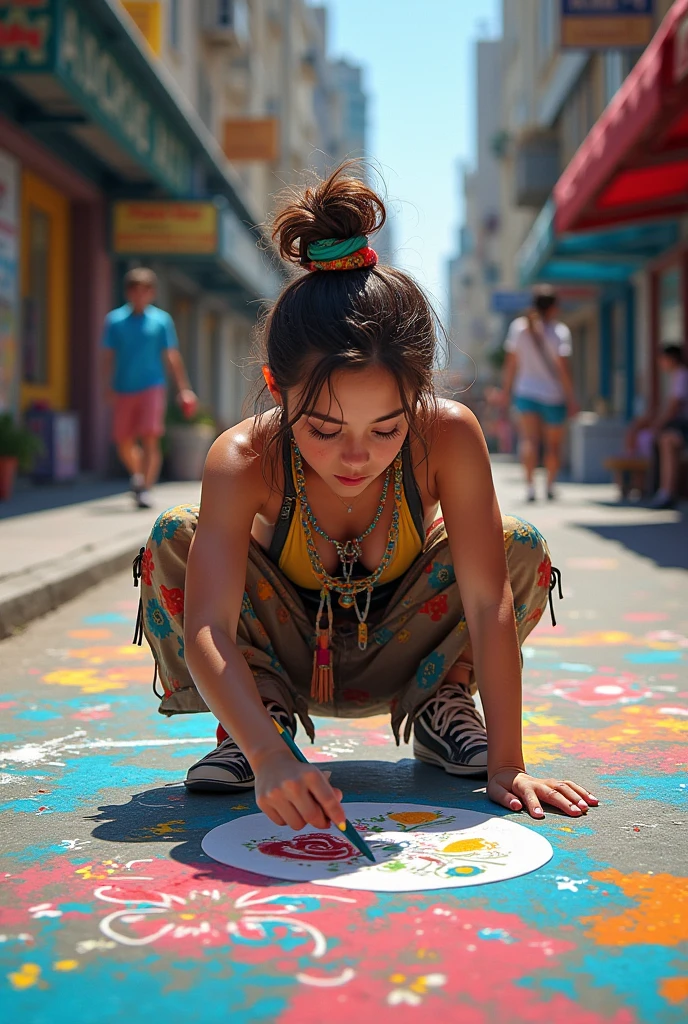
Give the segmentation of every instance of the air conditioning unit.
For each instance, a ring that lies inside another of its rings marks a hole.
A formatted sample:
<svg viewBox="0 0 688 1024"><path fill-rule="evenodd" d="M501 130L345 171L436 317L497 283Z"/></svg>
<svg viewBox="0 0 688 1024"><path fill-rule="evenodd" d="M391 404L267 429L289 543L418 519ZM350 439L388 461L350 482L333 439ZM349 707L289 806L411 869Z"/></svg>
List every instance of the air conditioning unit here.
<svg viewBox="0 0 688 1024"><path fill-rule="evenodd" d="M202 27L206 40L210 43L229 46L236 52L244 50L248 45L250 34L248 6L246 0L203 0L202 13Z"/></svg>

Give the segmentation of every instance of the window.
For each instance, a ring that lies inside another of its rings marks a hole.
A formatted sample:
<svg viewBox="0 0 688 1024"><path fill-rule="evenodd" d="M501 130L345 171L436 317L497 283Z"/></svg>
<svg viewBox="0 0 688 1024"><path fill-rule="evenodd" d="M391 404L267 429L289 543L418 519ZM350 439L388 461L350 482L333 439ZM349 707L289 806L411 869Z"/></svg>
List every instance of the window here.
<svg viewBox="0 0 688 1024"><path fill-rule="evenodd" d="M28 236L28 289L24 298L22 355L23 359L23 382L30 384L47 384L49 377L48 350L50 225L50 217L44 210L31 206L29 213Z"/></svg>
<svg viewBox="0 0 688 1024"><path fill-rule="evenodd" d="M605 53L604 58L604 85L605 103L609 103L621 85L623 80L623 54L617 50L610 50Z"/></svg>
<svg viewBox="0 0 688 1024"><path fill-rule="evenodd" d="M203 65L198 66L197 81L197 108L199 115L206 126L212 131L213 129L213 105L212 92L210 81Z"/></svg>
<svg viewBox="0 0 688 1024"><path fill-rule="evenodd" d="M168 0L168 35L170 47L178 51L181 47L181 0Z"/></svg>
<svg viewBox="0 0 688 1024"><path fill-rule="evenodd" d="M537 51L540 64L545 63L550 57L557 46L558 14L558 5L557 0L539 0L537 7L538 16L537 33Z"/></svg>

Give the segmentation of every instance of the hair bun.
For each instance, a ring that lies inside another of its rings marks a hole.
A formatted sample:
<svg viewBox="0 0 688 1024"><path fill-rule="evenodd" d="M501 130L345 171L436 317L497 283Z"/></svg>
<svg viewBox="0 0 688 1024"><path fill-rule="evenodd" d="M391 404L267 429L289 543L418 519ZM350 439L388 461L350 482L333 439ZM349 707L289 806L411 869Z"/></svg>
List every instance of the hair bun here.
<svg viewBox="0 0 688 1024"><path fill-rule="evenodd" d="M277 244L282 259L299 264L308 244L330 238L346 239L359 235L369 236L384 224L386 217L385 204L372 189L359 179L345 174L353 163L349 162L342 165L325 180L302 191L290 190L284 198L284 203L274 218L272 237Z"/></svg>

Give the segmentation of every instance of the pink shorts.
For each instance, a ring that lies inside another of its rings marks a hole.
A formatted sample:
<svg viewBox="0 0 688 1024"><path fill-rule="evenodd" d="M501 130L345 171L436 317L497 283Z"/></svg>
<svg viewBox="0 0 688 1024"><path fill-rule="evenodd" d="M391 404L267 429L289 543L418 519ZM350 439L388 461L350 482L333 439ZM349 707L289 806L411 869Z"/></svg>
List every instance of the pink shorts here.
<svg viewBox="0 0 688 1024"><path fill-rule="evenodd" d="M137 392L116 394L114 403L112 429L113 440L117 443L146 436L161 437L164 433L164 422L166 407L166 386L156 386Z"/></svg>

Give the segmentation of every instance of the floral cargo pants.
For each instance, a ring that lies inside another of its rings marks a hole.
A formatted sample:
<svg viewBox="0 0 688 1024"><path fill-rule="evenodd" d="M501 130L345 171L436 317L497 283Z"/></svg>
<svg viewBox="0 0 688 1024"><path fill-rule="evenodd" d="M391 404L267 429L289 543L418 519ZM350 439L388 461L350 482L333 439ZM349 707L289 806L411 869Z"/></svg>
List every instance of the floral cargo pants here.
<svg viewBox="0 0 688 1024"><path fill-rule="evenodd" d="M415 714L439 686L468 643L469 637L444 525L441 520L429 531L423 550L396 587L385 607L369 621L369 639L366 651L358 650L356 621L337 622L336 599L333 651L334 703L320 706L310 698L315 613L306 609L296 589L253 540L249 547L245 589L236 641L250 667L262 699L276 701L291 713L298 715L311 739L315 733L309 714L359 718L390 711L397 743L402 723L407 719L404 737L408 739ZM198 506L173 507L158 517L145 548L136 560L134 574L141 579L140 627L152 649L163 691L159 711L165 715L209 711L184 661L183 618L185 575L189 547L197 524ZM514 516L504 516L503 529L519 642L523 642L542 616L548 602L553 571L546 542L532 525Z"/></svg>

